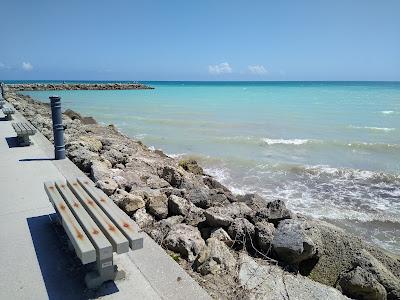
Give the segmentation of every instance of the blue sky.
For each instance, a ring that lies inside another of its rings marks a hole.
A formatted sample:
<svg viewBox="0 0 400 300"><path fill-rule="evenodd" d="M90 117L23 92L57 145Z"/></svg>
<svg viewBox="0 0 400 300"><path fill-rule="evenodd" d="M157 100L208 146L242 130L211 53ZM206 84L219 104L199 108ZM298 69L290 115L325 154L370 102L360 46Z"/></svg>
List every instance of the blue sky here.
<svg viewBox="0 0 400 300"><path fill-rule="evenodd" d="M249 1L221 0L183 1L149 0L141 1L37 0L2 0L1 9L0 79L11 79L146 80L400 80L400 0L359 0Z"/></svg>

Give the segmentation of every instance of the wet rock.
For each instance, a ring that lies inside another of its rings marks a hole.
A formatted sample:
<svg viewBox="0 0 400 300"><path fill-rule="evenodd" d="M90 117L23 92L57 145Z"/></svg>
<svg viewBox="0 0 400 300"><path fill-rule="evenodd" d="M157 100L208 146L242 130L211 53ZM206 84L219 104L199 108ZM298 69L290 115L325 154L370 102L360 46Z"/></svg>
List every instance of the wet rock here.
<svg viewBox="0 0 400 300"><path fill-rule="evenodd" d="M280 222L274 236L272 243L273 248L280 259L289 264L297 264L308 259L313 258L318 255L321 250L318 245L321 245L320 238L318 235L318 231L313 228L309 228L306 221L294 219L296 220L285 220Z"/></svg>
<svg viewBox="0 0 400 300"><path fill-rule="evenodd" d="M252 248L255 243L255 226L246 219L244 218L236 218L230 225L227 230L227 232L232 239L236 245L242 246L247 245L251 248Z"/></svg>
<svg viewBox="0 0 400 300"><path fill-rule="evenodd" d="M258 246L262 253L267 254L270 252L271 248L271 244L274 236L275 230L275 228L273 224L266 221L260 221L262 222L257 222L255 225L255 232L256 242Z"/></svg>
<svg viewBox="0 0 400 300"><path fill-rule="evenodd" d="M176 169L169 166L165 166L162 170L160 176L162 178L169 183L172 187L179 188L182 182L182 178L180 174Z"/></svg>
<svg viewBox="0 0 400 300"><path fill-rule="evenodd" d="M150 198L147 202L147 208L148 212L157 218L159 219L163 219L167 217L168 215L168 202L167 197L163 194L158 195L160 196L155 196Z"/></svg>
<svg viewBox="0 0 400 300"><path fill-rule="evenodd" d="M63 114L67 116L73 120L78 119L78 120L82 119L82 116L78 113L70 109L67 109Z"/></svg>
<svg viewBox="0 0 400 300"><path fill-rule="evenodd" d="M387 293L384 287L375 279L373 275L364 269L360 267L356 267L355 269L347 273L342 274L339 280L338 284L339 290L341 290L343 294L354 299L382 300L387 300Z"/></svg>
<svg viewBox="0 0 400 300"><path fill-rule="evenodd" d="M221 241L215 238L209 238L207 241L207 245L204 247L202 249L196 258L194 265L195 270L203 275L212 274L216 274L222 271L226 271L231 272L235 269L236 264L236 260L234 256L224 242Z"/></svg>
<svg viewBox="0 0 400 300"><path fill-rule="evenodd" d="M179 162L179 166L180 166L186 171L192 173L196 175L201 175L203 174L203 170L198 164L196 160L192 159L185 159L180 161Z"/></svg>
<svg viewBox="0 0 400 300"><path fill-rule="evenodd" d="M113 194L118 187L118 185L114 180L110 179L103 179L105 180L100 180L96 182L96 187L100 188L105 194L109 196Z"/></svg>
<svg viewBox="0 0 400 300"><path fill-rule="evenodd" d="M195 227L185 224L178 224L174 225L164 240L164 244L166 248L175 252L180 253L183 257L188 259L189 261L193 261L197 255L205 245L205 243L201 236L199 230Z"/></svg>
<svg viewBox="0 0 400 300"><path fill-rule="evenodd" d="M225 243L226 245L230 247L233 245L233 241L226 231L224 229L220 228L219 228L211 231L210 238L214 238Z"/></svg>
<svg viewBox="0 0 400 300"><path fill-rule="evenodd" d="M133 220L137 223L140 228L144 228L149 227L153 224L154 220L154 219L151 215L147 213L145 208L140 208L135 212L133 216Z"/></svg>

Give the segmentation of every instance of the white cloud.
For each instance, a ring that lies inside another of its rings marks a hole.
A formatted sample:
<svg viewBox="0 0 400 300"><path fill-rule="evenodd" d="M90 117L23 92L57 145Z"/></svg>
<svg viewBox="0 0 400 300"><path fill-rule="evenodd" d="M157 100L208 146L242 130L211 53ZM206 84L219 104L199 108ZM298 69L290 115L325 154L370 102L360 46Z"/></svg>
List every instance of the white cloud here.
<svg viewBox="0 0 400 300"><path fill-rule="evenodd" d="M232 73L232 69L228 62L226 62L215 65L210 65L208 66L208 70L210 74L217 74Z"/></svg>
<svg viewBox="0 0 400 300"><path fill-rule="evenodd" d="M29 62L22 62L22 69L26 71L31 71L33 69L33 65Z"/></svg>
<svg viewBox="0 0 400 300"><path fill-rule="evenodd" d="M250 73L258 75L263 75L268 73L267 69L262 65L250 65L249 64L248 69L250 72Z"/></svg>

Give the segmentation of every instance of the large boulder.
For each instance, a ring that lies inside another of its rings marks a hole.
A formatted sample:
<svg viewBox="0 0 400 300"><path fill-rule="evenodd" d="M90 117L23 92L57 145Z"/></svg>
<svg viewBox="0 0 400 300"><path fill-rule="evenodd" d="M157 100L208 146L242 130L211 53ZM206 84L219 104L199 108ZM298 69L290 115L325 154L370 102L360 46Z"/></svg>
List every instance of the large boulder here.
<svg viewBox="0 0 400 300"><path fill-rule="evenodd" d="M168 198L168 205L169 213L173 215L180 215L185 217L185 222L190 225L197 226L200 222L204 221L204 213L202 209L196 206L185 199L171 194Z"/></svg>
<svg viewBox="0 0 400 300"><path fill-rule="evenodd" d="M252 216L253 212L245 203L235 202L228 205L221 207L217 207L219 206L209 208L203 212L206 218L206 222L212 227L227 227L233 222L234 218L241 217L248 217Z"/></svg>
<svg viewBox="0 0 400 300"><path fill-rule="evenodd" d="M240 246L247 245L251 248L253 248L254 243L255 244L254 240L255 234L255 226L246 219L244 218L235 218L228 228L227 232L234 242L236 244Z"/></svg>
<svg viewBox="0 0 400 300"><path fill-rule="evenodd" d="M182 182L182 177L180 173L174 168L169 166L165 166L160 172L160 177L162 178L169 183L172 187L179 188Z"/></svg>
<svg viewBox="0 0 400 300"><path fill-rule="evenodd" d="M227 232L222 228L218 228L211 231L210 236L210 238L214 238L225 243L226 245L230 247L233 245L233 241Z"/></svg>
<svg viewBox="0 0 400 300"><path fill-rule="evenodd" d="M280 259L289 264L298 264L301 262L318 256L321 250L321 244L319 234L316 228L308 226L308 224L305 220L295 219L288 219L280 222L274 236L272 243L273 248L279 258Z"/></svg>
<svg viewBox="0 0 400 300"><path fill-rule="evenodd" d="M85 147L91 151L94 152L100 152L100 151L102 148L102 144L100 140L93 136L85 135L81 135L83 136L80 136L78 141Z"/></svg>
<svg viewBox="0 0 400 300"><path fill-rule="evenodd" d="M185 159L180 161L179 162L179 166L180 166L186 171L192 173L196 175L201 175L203 174L203 170L198 164L196 160L192 159Z"/></svg>
<svg viewBox="0 0 400 300"><path fill-rule="evenodd" d="M266 208L267 202L267 201L257 194L251 193L252 194L239 195L236 197L237 201L246 203L250 208L256 211Z"/></svg>
<svg viewBox="0 0 400 300"><path fill-rule="evenodd" d="M143 229L148 227L152 225L154 221L154 219L151 215L147 213L145 208L140 208L135 212L133 216L133 220L135 220L139 227Z"/></svg>
<svg viewBox="0 0 400 300"><path fill-rule="evenodd" d="M277 225L280 221L293 218L293 214L290 210L286 208L285 202L281 200L273 200L275 201L268 202L264 208L262 208L258 209L254 217L255 221L259 221L266 220L269 222L274 223L274 225Z"/></svg>
<svg viewBox="0 0 400 300"><path fill-rule="evenodd" d="M106 179L97 181L96 183L96 187L100 188L105 194L109 196L113 194L116 190L118 188L118 184L113 180L108 178Z"/></svg>
<svg viewBox="0 0 400 300"><path fill-rule="evenodd" d="M186 194L186 198L192 203L198 207L205 209L209 207L211 205L209 197L209 191L205 188L194 188L189 190Z"/></svg>
<svg viewBox="0 0 400 300"><path fill-rule="evenodd" d="M181 216L173 216L159 221L153 224L154 225L152 229L151 229L149 233L152 238L158 243L162 245L164 244L164 241L166 237L170 231L173 226L182 222L184 218Z"/></svg>
<svg viewBox="0 0 400 300"><path fill-rule="evenodd" d="M216 274L222 271L234 271L236 264L236 260L234 256L224 242L221 241L215 238L209 238L207 241L207 245L202 249L196 258L194 265L195 270L203 275L212 274Z"/></svg>
<svg viewBox="0 0 400 300"><path fill-rule="evenodd" d="M267 254L271 251L272 245L271 246L275 231L275 228L273 224L268 222L264 220L265 221L257 222L255 225L255 236L257 245L259 249L262 253Z"/></svg>
<svg viewBox="0 0 400 300"><path fill-rule="evenodd" d="M300 275L295 275L284 271L279 267L265 262L257 262L247 255L242 253L239 262L240 267L239 274L239 283L244 290L246 299L271 300L282 300L293 299L300 300L319 299L340 300L349 299L337 290L314 281Z"/></svg>
<svg viewBox="0 0 400 300"><path fill-rule="evenodd" d="M128 193L119 204L119 205L123 211L125 211L128 215L132 216L137 210L142 208L145 207L145 203L142 197L135 195L130 194Z"/></svg>
<svg viewBox="0 0 400 300"><path fill-rule="evenodd" d="M111 169L111 163L105 160L102 161L96 160L92 162L91 167L91 172L90 172L92 180L95 182L99 181L97 180L102 180L106 178L111 178L111 172L110 167Z"/></svg>
<svg viewBox="0 0 400 300"><path fill-rule="evenodd" d="M338 285L339 290L341 290L343 294L354 299L379 300L387 300L387 293L384 287L375 279L373 275L364 269L360 267L356 267L356 268L346 273L342 274L339 280Z"/></svg>
<svg viewBox="0 0 400 300"><path fill-rule="evenodd" d="M201 236L199 230L195 227L185 224L178 224L173 226L164 240L164 244L166 248L175 252L179 253L185 258L192 262L198 254L205 245L205 243Z"/></svg>
<svg viewBox="0 0 400 300"><path fill-rule="evenodd" d="M150 198L147 203L146 206L147 206L147 210L154 216L159 219L163 219L167 217L168 215L168 202L167 197L163 194L158 195L160 196L155 196Z"/></svg>

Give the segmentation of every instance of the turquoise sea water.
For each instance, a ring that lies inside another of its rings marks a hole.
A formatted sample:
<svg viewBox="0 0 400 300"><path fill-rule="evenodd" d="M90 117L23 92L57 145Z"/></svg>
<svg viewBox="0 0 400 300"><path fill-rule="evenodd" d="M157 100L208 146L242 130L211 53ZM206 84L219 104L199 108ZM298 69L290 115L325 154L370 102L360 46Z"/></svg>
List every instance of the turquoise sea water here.
<svg viewBox="0 0 400 300"><path fill-rule="evenodd" d="M94 117L103 124L113 123L123 132L171 155L184 156L195 156L205 168L207 172L218 177L221 181L238 193L257 192L269 199L284 198L290 208L300 213L328 220L388 249L400 253L400 82L148 82L155 90L107 91L63 91L57 92L62 98L64 108L70 108ZM52 92L26 92L38 100L47 101Z"/></svg>

